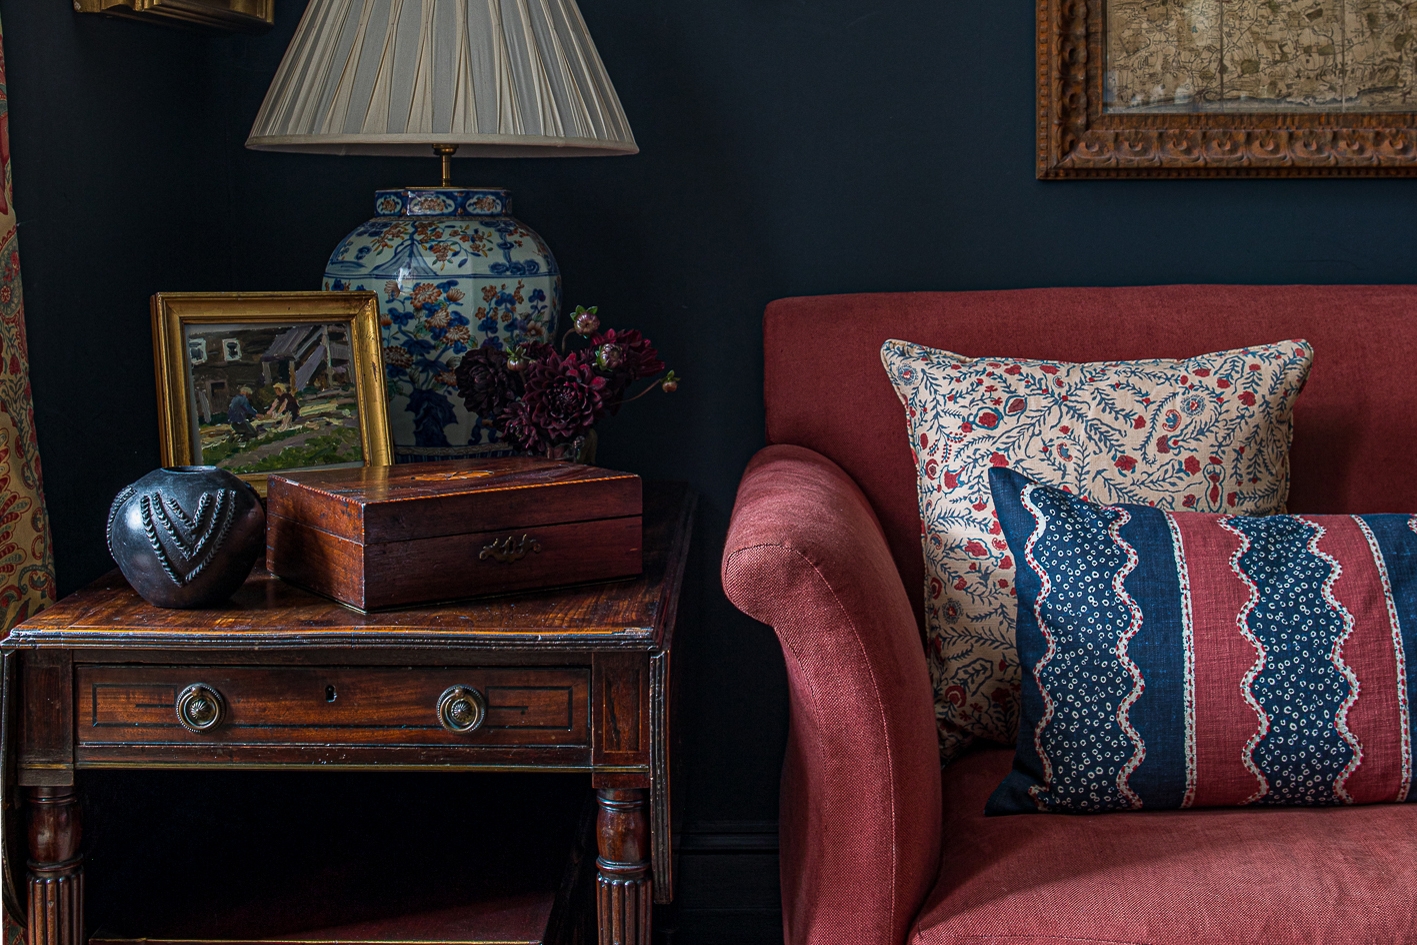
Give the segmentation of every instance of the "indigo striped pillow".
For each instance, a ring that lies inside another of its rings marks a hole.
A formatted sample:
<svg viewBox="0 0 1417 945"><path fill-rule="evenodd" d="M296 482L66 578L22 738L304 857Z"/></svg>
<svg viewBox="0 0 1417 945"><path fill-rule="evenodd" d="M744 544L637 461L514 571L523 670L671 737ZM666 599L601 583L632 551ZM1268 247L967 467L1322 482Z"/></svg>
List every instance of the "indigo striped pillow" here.
<svg viewBox="0 0 1417 945"><path fill-rule="evenodd" d="M1145 505L1099 505L1002 468L990 470L991 493L1009 546L1018 560L1018 644L1024 677L1020 731L1013 770L988 801L988 814L1034 811L1087 812L1243 805L1337 805L1411 800L1413 668L1409 664L1417 645L1417 517L1396 514L1252 517L1159 510Z"/></svg>

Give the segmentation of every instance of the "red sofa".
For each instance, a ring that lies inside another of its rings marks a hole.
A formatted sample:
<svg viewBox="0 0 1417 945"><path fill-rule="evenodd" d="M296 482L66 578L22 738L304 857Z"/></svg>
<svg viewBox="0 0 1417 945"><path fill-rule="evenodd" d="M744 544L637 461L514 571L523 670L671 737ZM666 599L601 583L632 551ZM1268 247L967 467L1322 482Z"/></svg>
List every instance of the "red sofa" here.
<svg viewBox="0 0 1417 945"><path fill-rule="evenodd" d="M769 305L764 322L767 441L742 478L722 562L723 586L735 606L776 630L785 656L791 693L790 735L781 783L781 876L785 941L818 945L1117 943L1417 943L1417 804L1341 809L1283 809L983 817L984 801L1009 768L1013 748L983 747L942 771L939 767L929 681L920 637L922 561L914 476L902 410L879 363L879 344L892 336L972 355L1084 360L1177 357L1294 337L1307 338L1317 351L1312 376L1297 405L1290 510L1316 513L1417 511L1417 286L1323 287L1178 286L868 295L785 299Z"/></svg>

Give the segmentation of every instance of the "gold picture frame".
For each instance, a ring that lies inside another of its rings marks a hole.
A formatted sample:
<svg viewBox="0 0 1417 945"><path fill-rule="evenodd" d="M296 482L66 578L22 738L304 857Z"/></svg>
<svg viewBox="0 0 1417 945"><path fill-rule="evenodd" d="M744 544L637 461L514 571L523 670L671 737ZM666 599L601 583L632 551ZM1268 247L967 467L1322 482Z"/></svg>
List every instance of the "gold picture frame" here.
<svg viewBox="0 0 1417 945"><path fill-rule="evenodd" d="M392 445L386 414L386 389L377 299L373 292L160 293L152 297L151 304L161 455L163 466L218 465L249 481L263 497L269 473L297 469L392 464Z"/></svg>
<svg viewBox="0 0 1417 945"><path fill-rule="evenodd" d="M1168 4L1137 0L1037 0L1037 175L1038 179L1317 177L1417 177L1417 98L1417 87L1407 46L1417 14L1409 4L1383 12L1377 0L1338 0L1306 6L1257 0L1208 0ZM1199 33L1221 35L1220 45L1195 38ZM1336 43L1314 38L1324 31L1339 39ZM1154 84L1149 100L1139 93ZM1273 93L1258 87L1270 81ZM1309 94L1306 82L1320 89Z"/></svg>
<svg viewBox="0 0 1417 945"><path fill-rule="evenodd" d="M102 13L167 26L205 31L217 31L253 34L267 31L274 23L273 0L72 0L75 11L81 13Z"/></svg>

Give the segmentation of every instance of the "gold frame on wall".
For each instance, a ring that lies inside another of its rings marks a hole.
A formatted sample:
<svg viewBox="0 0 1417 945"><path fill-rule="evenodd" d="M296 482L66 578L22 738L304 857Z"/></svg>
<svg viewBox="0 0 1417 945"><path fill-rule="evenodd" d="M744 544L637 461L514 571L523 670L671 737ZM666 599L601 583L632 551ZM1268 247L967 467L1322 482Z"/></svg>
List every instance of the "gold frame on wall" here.
<svg viewBox="0 0 1417 945"><path fill-rule="evenodd" d="M152 296L151 305L161 458L164 466L193 465L195 451L193 441L196 404L185 327L192 325L266 325L349 323L351 372L355 383L359 427L364 466L391 465L393 453L389 427L377 297L373 292L308 292L214 293L162 293ZM264 496L268 472L240 475Z"/></svg>
<svg viewBox="0 0 1417 945"><path fill-rule="evenodd" d="M1106 51L1106 0L1037 0L1037 178L1044 179L1143 177L1331 177L1417 176L1417 112L1287 112L1281 111L1108 113L1104 111Z"/></svg>
<svg viewBox="0 0 1417 945"><path fill-rule="evenodd" d="M72 0L74 11L84 13L103 13L163 25L200 29L248 33L265 32L274 22L273 0Z"/></svg>

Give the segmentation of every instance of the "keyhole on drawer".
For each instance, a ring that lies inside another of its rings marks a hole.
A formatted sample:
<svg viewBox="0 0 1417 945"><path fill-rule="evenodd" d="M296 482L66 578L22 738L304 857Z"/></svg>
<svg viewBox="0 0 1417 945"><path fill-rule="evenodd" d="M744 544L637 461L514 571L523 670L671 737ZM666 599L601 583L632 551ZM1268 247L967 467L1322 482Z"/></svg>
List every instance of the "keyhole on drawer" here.
<svg viewBox="0 0 1417 945"><path fill-rule="evenodd" d="M325 692L325 696L327 703L332 703L336 701L337 697L337 692L335 686L331 685L327 685Z"/></svg>

